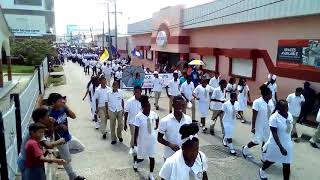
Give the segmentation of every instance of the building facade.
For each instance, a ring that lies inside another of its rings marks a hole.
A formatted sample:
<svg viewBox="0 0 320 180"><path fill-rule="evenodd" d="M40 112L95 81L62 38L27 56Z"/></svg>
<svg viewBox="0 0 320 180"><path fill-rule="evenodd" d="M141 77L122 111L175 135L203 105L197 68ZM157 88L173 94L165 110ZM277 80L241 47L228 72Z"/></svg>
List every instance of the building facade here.
<svg viewBox="0 0 320 180"><path fill-rule="evenodd" d="M55 40L55 19L54 4L54 0L0 0L0 3L3 9L3 13L4 13L10 28L13 33L15 37L19 38L28 37L43 37Z"/></svg>
<svg viewBox="0 0 320 180"><path fill-rule="evenodd" d="M320 28L320 1L316 0L301 1L297 0L284 1L264 0L252 0L248 1L234 0L218 0L213 2L189 8L181 6L168 7L154 13L152 18L128 25L128 33L132 35L130 47L135 48L141 52L142 57L133 57L132 62L137 65L143 65L155 70L162 63L174 64L179 61L194 58L202 59L206 65L202 67L209 72L219 72L223 79L228 79L232 77L244 77L252 88L251 92L254 98L259 96L259 86L265 82L269 73L278 75L277 82L279 89L279 97L284 98L297 87L302 86L304 81L310 81L313 88L320 92L320 31L315 30Z"/></svg>

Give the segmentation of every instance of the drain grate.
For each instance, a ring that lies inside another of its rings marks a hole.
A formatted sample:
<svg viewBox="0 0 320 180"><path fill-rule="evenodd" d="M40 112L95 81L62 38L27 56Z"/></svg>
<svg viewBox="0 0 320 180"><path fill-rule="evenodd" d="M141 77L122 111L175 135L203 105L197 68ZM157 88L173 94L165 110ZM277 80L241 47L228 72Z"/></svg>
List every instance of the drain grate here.
<svg viewBox="0 0 320 180"><path fill-rule="evenodd" d="M230 155L227 149L228 148L222 147L224 146L214 145L207 145L200 147L200 149L204 154L205 152L206 157L210 158L221 159L227 158L231 156Z"/></svg>

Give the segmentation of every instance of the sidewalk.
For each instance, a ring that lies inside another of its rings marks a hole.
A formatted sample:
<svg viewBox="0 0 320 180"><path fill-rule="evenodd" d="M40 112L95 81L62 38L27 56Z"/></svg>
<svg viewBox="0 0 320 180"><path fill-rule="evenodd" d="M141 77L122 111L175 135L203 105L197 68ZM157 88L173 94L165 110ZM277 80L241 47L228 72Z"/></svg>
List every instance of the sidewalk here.
<svg viewBox="0 0 320 180"><path fill-rule="evenodd" d="M94 129L94 124L91 120L88 100L82 101L82 98L85 92L85 88L90 76L85 76L82 69L76 64L69 62L64 67L67 81L66 85L51 87L47 90L47 95L51 92L58 92L66 95L68 104L77 115L77 119L69 121L70 132L82 141L86 146L86 150L80 154L74 155L72 163L74 168L79 174L84 176L89 180L110 180L114 179L121 180L125 180L146 179L148 172L148 162L144 162L139 170L139 173L135 173L132 168L132 157L128 154L129 148L129 132L124 132L124 143L119 143L113 147L110 143L110 133L106 140L102 140L100 132ZM250 162L241 157L240 148L250 140L250 124L242 124L237 121L234 143L238 151L238 156L233 156L229 155L227 150L222 146L221 141L220 125L216 123L216 136L200 133L200 149L207 155L209 168L208 171L209 179L222 180L258 180L257 172L261 164L259 155L260 151L260 147L256 147L253 152L256 159L254 162ZM320 166L319 156L320 150L311 148L308 142L302 142L294 145L294 161L291 171L291 180L298 180L304 179L311 180L318 180L320 176L319 168ZM282 165L274 165L268 171L270 180L282 180ZM160 102L160 110L156 111L161 118L168 114L168 100L164 90ZM163 150L163 146L159 144L156 159L155 175L159 180L158 172L163 162L162 156ZM66 174L63 169L57 171L58 180L68 180ZM306 134L312 134L314 130L306 127L298 128ZM251 120L251 111L248 110L245 114L246 118ZM125 92L126 99L132 96L132 92ZM155 98L151 98L151 105ZM187 114L191 114L188 109Z"/></svg>

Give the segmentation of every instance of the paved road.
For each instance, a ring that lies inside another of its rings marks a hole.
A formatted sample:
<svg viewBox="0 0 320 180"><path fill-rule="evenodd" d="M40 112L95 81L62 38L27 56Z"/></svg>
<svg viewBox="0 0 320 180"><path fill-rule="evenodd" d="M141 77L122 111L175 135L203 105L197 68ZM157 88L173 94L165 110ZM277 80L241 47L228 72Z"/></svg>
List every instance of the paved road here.
<svg viewBox="0 0 320 180"><path fill-rule="evenodd" d="M77 120L70 120L70 129L71 133L82 141L86 146L86 150L79 154L73 156L73 165L76 171L90 180L108 180L114 179L125 180L146 179L148 172L148 163L142 164L139 173L135 173L132 169L132 158L128 155L129 133L124 133L124 143L115 145L115 146L110 145L110 137L102 141L100 133L93 128L94 126L90 119L89 105L87 101L81 101L85 91L85 86L90 77L85 75L77 64L67 63L64 68L66 73L67 84L61 86L49 88L49 92L59 92L67 96L69 106L74 110L77 115ZM250 137L249 128L249 124L242 124L237 121L234 143L238 151L238 157L230 156L227 151L221 144L221 134L219 128L217 128L216 136L212 136L207 134L200 134L200 142L201 150L207 155L209 168L208 173L209 179L226 180L258 180L257 172L261 164L259 158L259 153L260 149L258 146L253 152L257 161L250 162L244 159L240 155L240 150L241 146L249 141ZM319 166L320 168L320 150L311 148L307 142L302 142L295 145L294 163L292 166L292 174L291 179L299 180L303 179L314 180L318 180L320 176ZM274 165L268 171L270 180L275 180L282 179L282 170L281 165ZM168 100L163 92L160 105L161 109L157 112L161 118L167 114ZM158 145L158 150L156 158L156 172L157 174L163 162L161 157L163 150L162 146ZM58 180L64 180L68 178L63 170L58 170ZM303 127L299 127L304 132L312 134L314 130ZM250 110L245 113L247 119L251 118ZM133 93L129 91L125 93L127 99ZM151 104L153 104L153 98L151 98ZM217 123L216 127L220 127Z"/></svg>

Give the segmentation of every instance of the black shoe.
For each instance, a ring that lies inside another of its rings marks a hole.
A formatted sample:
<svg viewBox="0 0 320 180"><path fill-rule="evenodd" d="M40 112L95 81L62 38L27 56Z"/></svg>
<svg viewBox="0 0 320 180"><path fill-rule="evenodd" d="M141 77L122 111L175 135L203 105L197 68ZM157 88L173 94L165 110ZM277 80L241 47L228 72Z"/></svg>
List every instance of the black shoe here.
<svg viewBox="0 0 320 180"><path fill-rule="evenodd" d="M172 110L170 110L169 113L172 113Z"/></svg>
<svg viewBox="0 0 320 180"><path fill-rule="evenodd" d="M81 176L77 176L74 180L84 180L87 179Z"/></svg>
<svg viewBox="0 0 320 180"><path fill-rule="evenodd" d="M159 110L159 107L157 105L156 110Z"/></svg>
<svg viewBox="0 0 320 180"><path fill-rule="evenodd" d="M107 133L103 134L102 138L105 139L106 139L106 134Z"/></svg>
<svg viewBox="0 0 320 180"><path fill-rule="evenodd" d="M123 138L119 138L119 140L122 144L123 141Z"/></svg>
<svg viewBox="0 0 320 180"><path fill-rule="evenodd" d="M111 144L114 145L118 142L116 141L112 141Z"/></svg>
<svg viewBox="0 0 320 180"><path fill-rule="evenodd" d="M310 142L310 145L315 148L319 149L319 147L316 143L312 142Z"/></svg>

